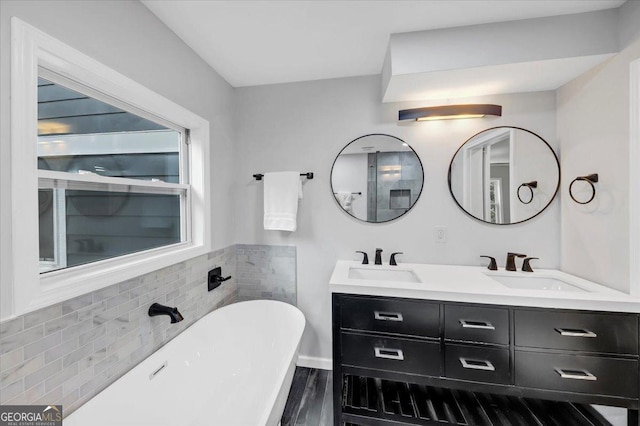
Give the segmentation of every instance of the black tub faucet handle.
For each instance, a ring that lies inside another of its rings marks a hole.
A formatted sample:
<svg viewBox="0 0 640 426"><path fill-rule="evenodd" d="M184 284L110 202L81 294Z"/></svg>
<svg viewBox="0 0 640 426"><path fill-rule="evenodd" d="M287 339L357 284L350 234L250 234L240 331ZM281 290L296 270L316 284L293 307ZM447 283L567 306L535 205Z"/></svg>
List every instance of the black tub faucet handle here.
<svg viewBox="0 0 640 426"><path fill-rule="evenodd" d="M494 270L492 271L498 270L497 264L495 258L490 256L484 255L479 256L482 258L486 258L490 259L490 262L487 268L490 270Z"/></svg>
<svg viewBox="0 0 640 426"><path fill-rule="evenodd" d="M356 253L360 253L363 254L363 259L362 264L369 264L368 255L366 252L362 251L356 251Z"/></svg>
<svg viewBox="0 0 640 426"><path fill-rule="evenodd" d="M532 267L531 269L530 261L536 259L540 259L536 257L526 257L523 262L522 271L525 272L533 272Z"/></svg>
<svg viewBox="0 0 640 426"><path fill-rule="evenodd" d="M401 254L403 254L403 252L395 252L391 254L390 260L389 264L392 266L396 266L397 264L395 256Z"/></svg>

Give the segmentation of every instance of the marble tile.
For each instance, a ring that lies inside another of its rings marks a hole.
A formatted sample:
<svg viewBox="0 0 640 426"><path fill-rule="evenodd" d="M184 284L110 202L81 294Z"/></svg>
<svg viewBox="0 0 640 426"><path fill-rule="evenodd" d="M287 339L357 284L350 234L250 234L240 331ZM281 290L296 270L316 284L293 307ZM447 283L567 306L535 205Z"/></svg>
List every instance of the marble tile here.
<svg viewBox="0 0 640 426"><path fill-rule="evenodd" d="M47 321L51 318L55 318L61 316L62 308L58 303L57 305L50 306L33 312L27 313L24 317L24 328L27 329L43 323Z"/></svg>
<svg viewBox="0 0 640 426"><path fill-rule="evenodd" d="M6 370L15 366L20 363L24 360L24 349L25 348L21 347L12 351L0 356L0 372Z"/></svg>
<svg viewBox="0 0 640 426"><path fill-rule="evenodd" d="M24 329L24 317L23 316L9 320L0 323L0 340L6 337L19 332Z"/></svg>
<svg viewBox="0 0 640 426"><path fill-rule="evenodd" d="M28 344L24 346L24 359L29 359L35 356L43 354L48 348L53 347L59 345L62 341L62 332L56 332L58 333L51 334L32 343Z"/></svg>
<svg viewBox="0 0 640 426"><path fill-rule="evenodd" d="M53 375L62 370L62 359L58 359L58 360L46 365L38 370L29 375L25 377L25 388L29 388L37 384L45 381L49 377Z"/></svg>

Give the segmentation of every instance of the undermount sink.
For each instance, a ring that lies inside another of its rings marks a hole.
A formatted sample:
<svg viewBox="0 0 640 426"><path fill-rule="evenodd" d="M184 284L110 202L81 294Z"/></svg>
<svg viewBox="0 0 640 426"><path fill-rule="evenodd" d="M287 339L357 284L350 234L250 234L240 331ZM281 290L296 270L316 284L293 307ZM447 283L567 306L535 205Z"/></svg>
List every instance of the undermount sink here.
<svg viewBox="0 0 640 426"><path fill-rule="evenodd" d="M348 274L349 279L369 280L378 281L401 282L420 283L421 281L413 270L405 269L377 269L350 267Z"/></svg>
<svg viewBox="0 0 640 426"><path fill-rule="evenodd" d="M553 277L543 276L529 276L515 275L511 276L505 275L501 275L485 274L508 288L519 290L536 290L557 291L580 292L587 292L589 291L565 281Z"/></svg>

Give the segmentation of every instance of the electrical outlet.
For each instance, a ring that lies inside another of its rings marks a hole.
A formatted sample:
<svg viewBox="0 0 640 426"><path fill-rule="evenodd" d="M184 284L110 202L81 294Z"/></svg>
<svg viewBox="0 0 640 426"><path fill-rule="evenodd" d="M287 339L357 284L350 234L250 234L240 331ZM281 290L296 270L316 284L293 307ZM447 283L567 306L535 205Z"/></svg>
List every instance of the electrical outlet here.
<svg viewBox="0 0 640 426"><path fill-rule="evenodd" d="M447 239L447 228L445 227L436 227L435 230L435 242L440 243L446 243Z"/></svg>

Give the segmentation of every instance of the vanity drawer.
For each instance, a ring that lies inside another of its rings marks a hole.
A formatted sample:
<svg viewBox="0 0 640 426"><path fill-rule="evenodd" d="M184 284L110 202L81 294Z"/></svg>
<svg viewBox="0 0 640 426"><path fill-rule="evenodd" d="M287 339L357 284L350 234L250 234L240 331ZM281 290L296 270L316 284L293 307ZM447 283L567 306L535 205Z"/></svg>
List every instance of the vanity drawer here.
<svg viewBox="0 0 640 426"><path fill-rule="evenodd" d="M497 308L479 307L456 305L445 305L445 338L455 340L501 344L505 345L509 344L509 311L505 308Z"/></svg>
<svg viewBox="0 0 640 426"><path fill-rule="evenodd" d="M367 368L431 376L440 376L440 343L435 341L423 341L399 338L381 337L351 333L341 333L342 364Z"/></svg>
<svg viewBox="0 0 640 426"><path fill-rule="evenodd" d="M511 384L510 376L509 349L502 349L489 347L452 344L445 344L445 376L449 378L467 380L487 383L504 384Z"/></svg>
<svg viewBox="0 0 640 426"><path fill-rule="evenodd" d="M347 329L382 332L416 336L439 337L439 304L420 301L414 301L398 299L346 297L340 299L341 311L341 328Z"/></svg>
<svg viewBox="0 0 640 426"><path fill-rule="evenodd" d="M594 313L588 312L562 312L527 310L516 310L515 315L515 345L525 347L559 349L606 353L630 354L638 355L638 317L634 315Z"/></svg>
<svg viewBox="0 0 640 426"><path fill-rule="evenodd" d="M572 392L605 395L632 398L638 398L638 361L626 359L592 356L581 356L565 354L552 354L522 351L515 351L515 382L516 386Z"/></svg>

